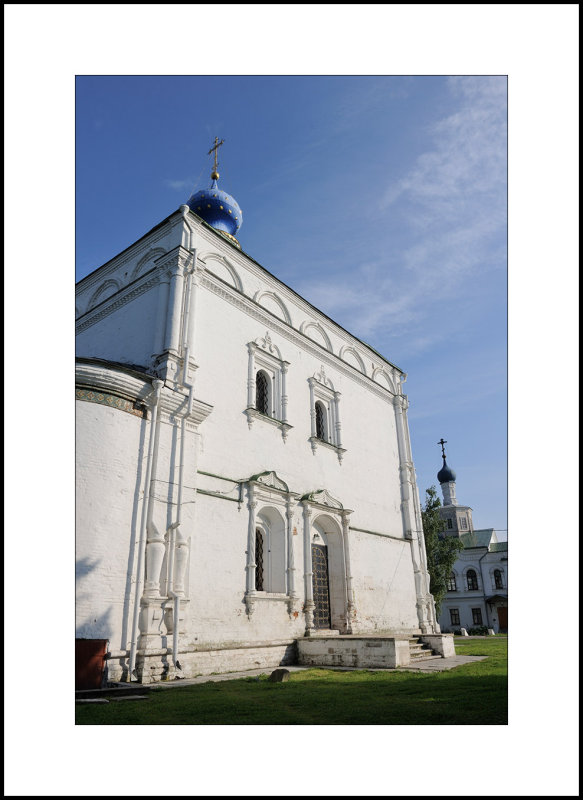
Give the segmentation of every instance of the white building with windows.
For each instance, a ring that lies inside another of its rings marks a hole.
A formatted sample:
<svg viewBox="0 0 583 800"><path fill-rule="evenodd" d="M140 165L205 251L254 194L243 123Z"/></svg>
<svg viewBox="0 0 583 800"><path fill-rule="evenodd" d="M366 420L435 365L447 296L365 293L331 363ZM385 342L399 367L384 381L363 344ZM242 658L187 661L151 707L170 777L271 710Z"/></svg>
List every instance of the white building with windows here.
<svg viewBox="0 0 583 800"><path fill-rule="evenodd" d="M402 371L298 295L245 253L235 237L243 216L234 198L218 188L216 166L212 183L132 245L79 282L76 297L77 369L77 633L80 670L108 650L109 680L151 680L292 663L297 657L297 641L307 636L384 635L403 641L417 634L441 651L451 639L440 636L429 585L417 487L410 443Z"/></svg>
<svg viewBox="0 0 583 800"><path fill-rule="evenodd" d="M444 535L457 537L464 543L449 578L448 591L442 602L439 623L443 631L452 631L479 626L484 626L498 632L506 632L508 628L508 602L507 585L508 573L507 542L499 542L494 529L473 530L472 509L468 506L458 505L455 490L456 474L446 463L445 451L443 451L443 465L437 476L442 489L444 504L439 510L443 523ZM442 448L445 443L441 440Z"/></svg>

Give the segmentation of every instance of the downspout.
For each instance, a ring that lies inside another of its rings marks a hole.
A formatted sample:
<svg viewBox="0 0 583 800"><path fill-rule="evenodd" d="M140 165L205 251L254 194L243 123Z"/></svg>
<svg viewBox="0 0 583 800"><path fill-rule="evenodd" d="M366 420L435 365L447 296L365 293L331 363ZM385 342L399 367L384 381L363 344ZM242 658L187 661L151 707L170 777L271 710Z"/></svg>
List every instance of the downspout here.
<svg viewBox="0 0 583 800"><path fill-rule="evenodd" d="M156 415L152 419L147 461L145 485L149 489L145 493L140 534L136 580L135 600L130 645L130 660L128 674L128 681L131 682L131 677L135 672L138 622L140 609L140 604L144 582L144 560L147 538L147 530L152 517L151 510L153 506L151 499L153 494L156 475L157 456L159 436L161 404L160 400L163 381L155 379L152 384L155 392L153 400L153 411Z"/></svg>
<svg viewBox="0 0 583 800"><path fill-rule="evenodd" d="M195 270L197 254L194 247L191 251L193 258L192 267L188 274L187 291L184 318L184 348L183 367L181 383L183 387L189 390L187 408L182 418L181 427L181 439L179 473L176 520L169 526L170 540L170 552L167 595L174 600L173 625L173 663L175 668L182 669L178 659L180 597L174 590L174 570L176 543L182 519L182 500L184 481L185 446L186 436L186 423L191 414L194 400L194 384L188 381L188 370L193 329L194 312L193 293L193 275Z"/></svg>

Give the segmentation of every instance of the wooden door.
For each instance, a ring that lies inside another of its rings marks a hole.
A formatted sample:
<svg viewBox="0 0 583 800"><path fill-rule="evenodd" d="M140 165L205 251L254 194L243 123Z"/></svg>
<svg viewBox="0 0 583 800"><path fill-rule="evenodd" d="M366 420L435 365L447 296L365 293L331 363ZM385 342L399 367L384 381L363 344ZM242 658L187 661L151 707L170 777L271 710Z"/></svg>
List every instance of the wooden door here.
<svg viewBox="0 0 583 800"><path fill-rule="evenodd" d="M330 629L331 625L330 614L329 585L327 549L326 545L312 544L313 599L315 604L314 613L314 627L317 629Z"/></svg>
<svg viewBox="0 0 583 800"><path fill-rule="evenodd" d="M500 632L507 632L508 628L508 611L507 607L500 607L496 608L498 616L499 628Z"/></svg>

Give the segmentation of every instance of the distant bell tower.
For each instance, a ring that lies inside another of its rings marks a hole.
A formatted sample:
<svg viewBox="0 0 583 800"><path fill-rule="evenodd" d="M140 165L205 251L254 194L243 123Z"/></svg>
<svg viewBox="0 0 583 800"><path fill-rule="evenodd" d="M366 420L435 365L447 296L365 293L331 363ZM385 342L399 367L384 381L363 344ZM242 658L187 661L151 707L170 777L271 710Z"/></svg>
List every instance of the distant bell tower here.
<svg viewBox="0 0 583 800"><path fill-rule="evenodd" d="M444 522L444 531L446 535L455 536L473 531L472 510L469 506L458 505L456 494L456 473L447 465L444 445L448 442L442 438L438 443L442 450L443 465L437 475L442 491L444 504L439 513Z"/></svg>
<svg viewBox="0 0 583 800"><path fill-rule="evenodd" d="M442 439L437 443L441 445L442 451L443 465L437 476L440 483L444 499L444 506L457 505L455 490L456 473L447 465L444 445L448 442Z"/></svg>

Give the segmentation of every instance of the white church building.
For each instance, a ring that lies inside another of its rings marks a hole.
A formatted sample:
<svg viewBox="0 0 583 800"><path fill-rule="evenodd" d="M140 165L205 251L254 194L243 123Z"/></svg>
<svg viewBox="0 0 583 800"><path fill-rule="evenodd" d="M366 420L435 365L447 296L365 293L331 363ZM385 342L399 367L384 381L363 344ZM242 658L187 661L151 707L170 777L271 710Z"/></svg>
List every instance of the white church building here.
<svg viewBox="0 0 583 800"><path fill-rule="evenodd" d="M463 546L449 576L447 593L442 601L439 621L442 631L458 631L462 628L468 629L483 627L491 629L496 633L508 631L508 546L506 541L500 543L494 528L474 530L471 507L458 504L456 494L456 473L447 465L443 439L441 439L443 465L437 475L442 491L444 504L439 510L445 536L453 536L460 539Z"/></svg>
<svg viewBox="0 0 583 800"><path fill-rule="evenodd" d="M236 237L243 218L236 200L218 186L215 142L215 167L210 188L202 190L129 247L80 281L76 289L77 624L77 668L83 673L107 657L109 681L136 680L144 682L293 663L399 666L408 663L419 645L441 655L453 654L453 637L441 634L429 586L419 501L409 435L403 372L289 288L242 250Z"/></svg>

